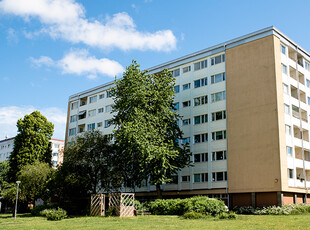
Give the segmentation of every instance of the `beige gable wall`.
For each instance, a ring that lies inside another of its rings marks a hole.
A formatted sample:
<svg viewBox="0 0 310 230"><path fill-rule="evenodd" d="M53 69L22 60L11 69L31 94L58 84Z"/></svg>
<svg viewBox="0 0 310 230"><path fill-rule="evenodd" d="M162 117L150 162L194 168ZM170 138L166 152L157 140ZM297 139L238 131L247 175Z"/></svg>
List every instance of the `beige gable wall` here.
<svg viewBox="0 0 310 230"><path fill-rule="evenodd" d="M281 74L280 47L280 40L273 35L226 50L227 94L227 121L228 167L228 185L230 193L243 192L281 191L281 173L284 178L286 173L286 164L281 166L280 152L285 151L284 113ZM285 173L280 171L285 167ZM279 126L280 127L281 139L279 133Z"/></svg>

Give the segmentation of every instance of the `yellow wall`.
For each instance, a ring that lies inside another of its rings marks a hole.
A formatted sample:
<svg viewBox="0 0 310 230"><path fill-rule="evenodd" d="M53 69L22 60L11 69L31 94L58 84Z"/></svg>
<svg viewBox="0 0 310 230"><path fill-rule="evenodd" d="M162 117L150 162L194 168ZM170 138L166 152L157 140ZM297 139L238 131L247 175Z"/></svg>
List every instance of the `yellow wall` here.
<svg viewBox="0 0 310 230"><path fill-rule="evenodd" d="M228 167L228 185L230 193L243 192L254 192L277 191L281 191L281 169L285 168L285 173L282 171L282 178L286 172L286 163L282 167L280 161L285 153L284 111L281 75L280 46L280 40L276 37L272 35L226 50L227 96L227 135Z"/></svg>

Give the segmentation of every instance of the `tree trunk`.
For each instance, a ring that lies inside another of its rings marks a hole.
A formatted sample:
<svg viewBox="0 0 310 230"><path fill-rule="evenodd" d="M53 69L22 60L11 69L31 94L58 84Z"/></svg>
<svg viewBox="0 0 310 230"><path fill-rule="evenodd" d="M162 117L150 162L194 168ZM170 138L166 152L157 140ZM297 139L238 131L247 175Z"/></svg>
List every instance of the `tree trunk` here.
<svg viewBox="0 0 310 230"><path fill-rule="evenodd" d="M160 184L156 184L157 197L158 199L162 199L162 191L160 187Z"/></svg>

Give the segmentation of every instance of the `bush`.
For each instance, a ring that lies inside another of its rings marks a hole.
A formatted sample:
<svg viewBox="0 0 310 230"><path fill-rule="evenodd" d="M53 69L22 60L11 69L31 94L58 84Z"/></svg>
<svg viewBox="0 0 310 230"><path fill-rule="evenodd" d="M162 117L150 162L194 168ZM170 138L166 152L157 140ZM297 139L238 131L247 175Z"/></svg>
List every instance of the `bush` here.
<svg viewBox="0 0 310 230"><path fill-rule="evenodd" d="M207 216L205 215L200 213L194 212L187 212L183 214L183 217L186 219L199 219L204 218Z"/></svg>
<svg viewBox="0 0 310 230"><path fill-rule="evenodd" d="M48 204L50 205L44 204L43 205L35 206L35 207L31 209L31 215L35 216L39 216L41 215L40 212L46 209L56 208L53 206L55 205L52 205Z"/></svg>
<svg viewBox="0 0 310 230"><path fill-rule="evenodd" d="M67 212L64 210L60 208L56 209L58 210L54 209L44 210L45 212L45 214L47 218L47 220L55 220L53 221L61 220L67 218Z"/></svg>
<svg viewBox="0 0 310 230"><path fill-rule="evenodd" d="M254 209L253 207L245 207L235 208L234 210L239 214L246 214L265 215L288 215L295 214L310 213L310 205L308 204L290 204L292 205L275 206L271 206L267 207L259 208Z"/></svg>
<svg viewBox="0 0 310 230"><path fill-rule="evenodd" d="M237 214L235 212L231 212L227 213L223 212L224 213L220 213L218 217L220 218L218 219L236 219L237 218Z"/></svg>
<svg viewBox="0 0 310 230"><path fill-rule="evenodd" d="M227 209L223 201L206 197L207 196L195 196L195 197L183 199L170 199L162 200L158 199L150 203L150 209L152 214L161 215L182 215L187 212L193 212L200 213L206 215L212 215L214 216L218 214L226 211Z"/></svg>
<svg viewBox="0 0 310 230"><path fill-rule="evenodd" d="M105 215L106 217L115 216L116 216L116 209L113 207L109 208L107 211L106 209Z"/></svg>

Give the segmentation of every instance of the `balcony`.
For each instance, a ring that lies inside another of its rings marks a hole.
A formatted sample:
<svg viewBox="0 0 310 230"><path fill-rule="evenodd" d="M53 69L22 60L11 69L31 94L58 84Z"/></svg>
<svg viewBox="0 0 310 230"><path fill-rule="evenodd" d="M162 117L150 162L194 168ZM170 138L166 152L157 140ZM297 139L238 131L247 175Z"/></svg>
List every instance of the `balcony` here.
<svg viewBox="0 0 310 230"><path fill-rule="evenodd" d="M295 87L292 85L290 86L291 90L291 96L296 99L298 100L298 99L304 103L306 103L306 95L304 91L300 90L299 90ZM298 97L298 90L299 92L299 99Z"/></svg>
<svg viewBox="0 0 310 230"><path fill-rule="evenodd" d="M85 131L85 124L82 124L78 126L78 133L81 133Z"/></svg>
<svg viewBox="0 0 310 230"><path fill-rule="evenodd" d="M309 142L309 131L305 129L301 130L299 127L294 125L294 137L298 139L302 139L303 140Z"/></svg>
<svg viewBox="0 0 310 230"><path fill-rule="evenodd" d="M298 75L296 69L290 66L289 69L289 71L290 77L302 84L305 85L305 78L303 74L299 72L298 71Z"/></svg>
<svg viewBox="0 0 310 230"><path fill-rule="evenodd" d="M296 119L300 119L300 117L301 115L301 119L306 122L308 122L308 120L307 111L304 110L294 105L292 105L292 113L293 117L298 118ZM300 110L300 114L299 112Z"/></svg>
<svg viewBox="0 0 310 230"><path fill-rule="evenodd" d="M86 110L82 110L84 111L80 111L78 114L78 119L81 120L86 118Z"/></svg>
<svg viewBox="0 0 310 230"><path fill-rule="evenodd" d="M80 100L80 104L79 102L80 106L81 107L87 104L87 97L82 98Z"/></svg>

